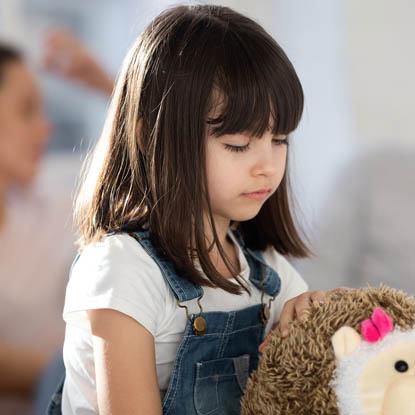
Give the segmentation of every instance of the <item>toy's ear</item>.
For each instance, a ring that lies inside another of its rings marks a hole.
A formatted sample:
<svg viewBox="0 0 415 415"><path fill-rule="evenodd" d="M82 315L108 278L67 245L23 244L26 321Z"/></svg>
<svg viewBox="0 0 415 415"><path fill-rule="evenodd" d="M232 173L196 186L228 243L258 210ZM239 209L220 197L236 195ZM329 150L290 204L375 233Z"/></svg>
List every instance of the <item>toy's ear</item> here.
<svg viewBox="0 0 415 415"><path fill-rule="evenodd" d="M334 350L335 355L337 359L343 356L348 355L355 351L361 342L361 338L359 334L351 327L343 326L335 332L331 340Z"/></svg>

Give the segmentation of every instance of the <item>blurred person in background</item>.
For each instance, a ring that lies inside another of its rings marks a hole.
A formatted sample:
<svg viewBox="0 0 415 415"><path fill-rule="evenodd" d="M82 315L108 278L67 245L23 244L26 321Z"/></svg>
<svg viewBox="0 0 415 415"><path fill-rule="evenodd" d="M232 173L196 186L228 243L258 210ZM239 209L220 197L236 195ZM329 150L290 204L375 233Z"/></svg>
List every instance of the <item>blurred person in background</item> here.
<svg viewBox="0 0 415 415"><path fill-rule="evenodd" d="M339 285L344 285L357 288L368 285L377 286L381 283L403 290L415 296L415 221L414 217L415 207L415 147L401 145L381 146L376 150L368 151L348 163L330 193L321 217L321 227L313 247L316 257L299 265L310 285L323 289Z"/></svg>
<svg viewBox="0 0 415 415"><path fill-rule="evenodd" d="M55 188L42 188L36 182L36 175L43 159L51 136L51 129L43 107L42 97L35 79L19 52L10 46L0 43L0 282L1 286L0 297L0 414L21 415L32 413L31 401L36 383L46 364L62 345L64 328L61 316L69 268L75 254L74 237L71 227L71 195ZM48 35L45 67L49 70L109 95L112 91L113 81L84 47L68 33L56 31Z"/></svg>

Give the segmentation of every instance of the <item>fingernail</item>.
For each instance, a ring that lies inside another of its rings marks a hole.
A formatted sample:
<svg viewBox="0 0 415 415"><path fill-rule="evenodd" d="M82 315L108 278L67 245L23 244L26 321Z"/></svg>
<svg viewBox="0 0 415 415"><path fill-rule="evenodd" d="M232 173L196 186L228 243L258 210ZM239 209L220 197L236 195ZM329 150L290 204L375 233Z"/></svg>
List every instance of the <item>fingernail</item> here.
<svg viewBox="0 0 415 415"><path fill-rule="evenodd" d="M290 330L285 329L281 332L281 336L284 337L286 337L288 335L289 331Z"/></svg>

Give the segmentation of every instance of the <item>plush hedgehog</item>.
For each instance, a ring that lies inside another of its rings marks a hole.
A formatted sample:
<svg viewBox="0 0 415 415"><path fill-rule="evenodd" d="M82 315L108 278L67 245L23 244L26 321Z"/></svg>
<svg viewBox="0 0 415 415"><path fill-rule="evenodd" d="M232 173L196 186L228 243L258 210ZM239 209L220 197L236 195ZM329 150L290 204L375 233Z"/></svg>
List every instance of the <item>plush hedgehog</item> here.
<svg viewBox="0 0 415 415"><path fill-rule="evenodd" d="M306 321L293 321L288 338L280 337L278 330L274 331L269 344L265 347L257 369L250 377L241 404L242 415L407 415L415 415L415 299L385 286L332 293L323 304L313 304Z"/></svg>

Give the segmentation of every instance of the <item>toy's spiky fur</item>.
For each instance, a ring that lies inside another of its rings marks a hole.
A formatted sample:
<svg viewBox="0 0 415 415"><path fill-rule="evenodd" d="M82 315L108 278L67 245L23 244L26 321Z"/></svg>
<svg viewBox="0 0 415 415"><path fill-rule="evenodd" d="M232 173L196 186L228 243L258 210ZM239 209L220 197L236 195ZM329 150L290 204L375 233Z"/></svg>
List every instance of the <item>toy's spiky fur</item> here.
<svg viewBox="0 0 415 415"><path fill-rule="evenodd" d="M395 325L400 326L403 331L415 326L415 299L400 291L382 285L378 288L368 288L331 294L323 305L317 304L312 306L307 320L302 322L295 321L291 324L290 335L284 339L280 337L278 330L274 332L269 343L264 350L257 369L248 381L245 393L241 403L241 415L338 415L336 395L329 385L335 368L335 358L331 343L331 337L341 326L350 326L360 333L360 323L370 317L375 307L381 307L392 319Z"/></svg>

